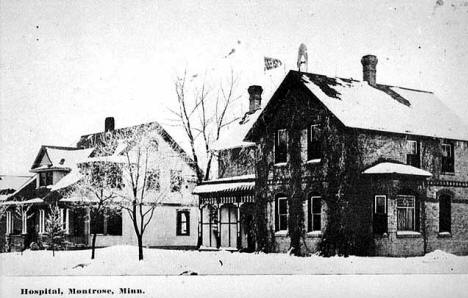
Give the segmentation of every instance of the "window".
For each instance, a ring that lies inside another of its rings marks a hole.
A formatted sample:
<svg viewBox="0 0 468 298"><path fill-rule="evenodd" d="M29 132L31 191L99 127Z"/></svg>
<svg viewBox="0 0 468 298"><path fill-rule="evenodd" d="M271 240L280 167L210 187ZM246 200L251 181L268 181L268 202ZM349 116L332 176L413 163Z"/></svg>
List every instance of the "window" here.
<svg viewBox="0 0 468 298"><path fill-rule="evenodd" d="M441 167L442 172L447 173L453 173L454 171L454 147L453 143L443 143L442 146L442 169Z"/></svg>
<svg viewBox="0 0 468 298"><path fill-rule="evenodd" d="M387 232L387 199L385 195L376 195L374 199L374 210L373 225L373 229L374 233L378 234L382 234Z"/></svg>
<svg viewBox="0 0 468 298"><path fill-rule="evenodd" d="M170 170L170 186L171 192L178 192L181 190L182 182L182 172L179 170Z"/></svg>
<svg viewBox="0 0 468 298"><path fill-rule="evenodd" d="M148 190L160 191L160 171L158 170L150 170L147 175L146 188Z"/></svg>
<svg viewBox="0 0 468 298"><path fill-rule="evenodd" d="M122 235L122 211L120 210L114 210L110 212L109 211L105 218L106 222L107 222L105 234L112 235Z"/></svg>
<svg viewBox="0 0 468 298"><path fill-rule="evenodd" d="M439 196L439 232L451 232L451 196L446 194L444 194Z"/></svg>
<svg viewBox="0 0 468 298"><path fill-rule="evenodd" d="M276 215L276 229L277 231L284 230L288 230L288 202L287 197L279 197L277 198L276 207L277 208Z"/></svg>
<svg viewBox="0 0 468 298"><path fill-rule="evenodd" d="M186 236L190 235L190 211L188 210L178 210L177 212L176 225L176 235L179 236Z"/></svg>
<svg viewBox="0 0 468 298"><path fill-rule="evenodd" d="M47 171L49 172L43 172L39 173L39 186L45 186L52 185L53 183L53 172L51 171Z"/></svg>
<svg viewBox="0 0 468 298"><path fill-rule="evenodd" d="M416 219L415 208L415 197L410 195L397 195L397 230L402 231L416 231L415 217Z"/></svg>
<svg viewBox="0 0 468 298"><path fill-rule="evenodd" d="M307 152L308 160L320 159L321 157L321 148L320 135L319 126L318 124L314 124L310 126L309 127L307 134Z"/></svg>
<svg viewBox="0 0 468 298"><path fill-rule="evenodd" d="M91 219L90 226L91 234L104 234L104 216L102 212L96 212L95 208L94 210L93 208L91 211Z"/></svg>
<svg viewBox="0 0 468 298"><path fill-rule="evenodd" d="M287 162L287 145L288 139L287 130L285 129L281 129L276 132L275 137L275 146L274 150L275 158L275 163L283 163Z"/></svg>
<svg viewBox="0 0 468 298"><path fill-rule="evenodd" d="M415 140L408 140L407 143L407 151L408 149L407 158L407 164L416 167L420 168L420 149L419 142Z"/></svg>
<svg viewBox="0 0 468 298"><path fill-rule="evenodd" d="M41 209L39 211L39 234L41 234L45 233L45 210Z"/></svg>
<svg viewBox="0 0 468 298"><path fill-rule="evenodd" d="M311 196L308 201L308 210L307 227L307 231L321 231L321 210L322 206L321 201L321 197L319 196Z"/></svg>
<svg viewBox="0 0 468 298"><path fill-rule="evenodd" d="M66 234L69 234L69 209L60 208L60 219L62 227L65 231Z"/></svg>
<svg viewBox="0 0 468 298"><path fill-rule="evenodd" d="M11 211L7 211L6 214L6 234L11 234L13 231L13 222L12 213Z"/></svg>
<svg viewBox="0 0 468 298"><path fill-rule="evenodd" d="M95 234L112 235L122 235L122 214L121 210L106 210L103 212L95 213L97 212L92 210L91 234L97 233Z"/></svg>

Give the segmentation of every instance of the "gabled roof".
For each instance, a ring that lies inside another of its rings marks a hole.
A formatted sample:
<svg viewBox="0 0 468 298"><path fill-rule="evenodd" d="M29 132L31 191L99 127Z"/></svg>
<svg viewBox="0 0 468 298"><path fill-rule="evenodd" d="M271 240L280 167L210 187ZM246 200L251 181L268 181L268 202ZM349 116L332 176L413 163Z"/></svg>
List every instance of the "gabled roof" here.
<svg viewBox="0 0 468 298"><path fill-rule="evenodd" d="M188 165L196 172L196 166L193 160L186 152L172 137L157 121L152 121L154 122L150 122L123 128L116 129L112 132L123 132L135 129L147 127L156 129L162 138L171 146L173 150L177 152ZM81 136L77 144L77 147L89 147L92 142L101 139L105 134L105 132L99 132L97 133L89 134ZM114 150L119 150L119 144Z"/></svg>
<svg viewBox="0 0 468 298"><path fill-rule="evenodd" d="M323 75L290 71L280 86L303 86L305 91L317 99L346 127L404 134L468 141L468 126L438 98L431 92L378 84L372 87L366 82L349 79L328 77ZM268 106L280 98L277 91L263 111L268 110ZM248 134L246 141L252 135L252 129Z"/></svg>
<svg viewBox="0 0 468 298"><path fill-rule="evenodd" d="M26 183L31 177L32 176L25 176L5 175L0 175L0 194L5 194L1 191L4 191L6 195L6 193L11 193L18 189Z"/></svg>
<svg viewBox="0 0 468 298"><path fill-rule="evenodd" d="M31 168L32 172L39 171L42 169L58 169L69 170L76 166L77 162L85 159L90 156L90 155L94 149L90 148L84 149L72 147L65 147L57 146L43 145L40 149Z"/></svg>

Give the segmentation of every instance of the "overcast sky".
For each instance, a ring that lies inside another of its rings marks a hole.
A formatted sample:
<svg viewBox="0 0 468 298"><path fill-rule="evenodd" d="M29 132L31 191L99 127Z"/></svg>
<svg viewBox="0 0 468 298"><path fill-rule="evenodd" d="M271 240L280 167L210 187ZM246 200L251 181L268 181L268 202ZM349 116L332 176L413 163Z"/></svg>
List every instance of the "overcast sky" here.
<svg viewBox="0 0 468 298"><path fill-rule="evenodd" d="M114 116L119 127L155 120L165 122L169 116L167 108L175 104L174 78L187 67L190 75L203 74L214 84L232 68L240 76L239 93L246 94L247 85L264 84L266 97L288 69L296 69L297 47L303 42L309 49L309 72L362 79L360 57L370 53L378 56L377 82L433 91L466 121L468 111L468 1L312 1L126 1L0 0L0 68L0 174L27 174L41 144L74 145L80 135L102 131L105 116ZM263 74L263 56L279 58L286 64L272 76ZM243 98L238 107L247 109L247 99Z"/></svg>

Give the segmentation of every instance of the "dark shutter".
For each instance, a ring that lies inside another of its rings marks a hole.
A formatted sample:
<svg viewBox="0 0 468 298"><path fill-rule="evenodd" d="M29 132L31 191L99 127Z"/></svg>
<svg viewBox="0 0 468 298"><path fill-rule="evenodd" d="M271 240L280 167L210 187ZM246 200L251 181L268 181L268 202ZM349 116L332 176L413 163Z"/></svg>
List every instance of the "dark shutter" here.
<svg viewBox="0 0 468 298"><path fill-rule="evenodd" d="M190 235L190 212L188 211L184 212L186 213L186 223L187 231L186 235Z"/></svg>
<svg viewBox="0 0 468 298"><path fill-rule="evenodd" d="M279 231L279 200L278 198L280 197L276 197L275 202L275 231Z"/></svg>
<svg viewBox="0 0 468 298"><path fill-rule="evenodd" d="M181 235L181 212L179 211L177 211L176 220L176 235Z"/></svg>

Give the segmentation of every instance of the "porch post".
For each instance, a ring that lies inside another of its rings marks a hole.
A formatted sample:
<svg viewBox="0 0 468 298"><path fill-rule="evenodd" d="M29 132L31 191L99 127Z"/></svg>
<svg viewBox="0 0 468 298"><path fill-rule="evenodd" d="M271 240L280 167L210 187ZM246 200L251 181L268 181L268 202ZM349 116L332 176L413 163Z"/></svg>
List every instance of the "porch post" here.
<svg viewBox="0 0 468 298"><path fill-rule="evenodd" d="M89 244L90 226L90 218L91 220L90 208L88 207L86 207L86 218L84 224L84 232L85 240L87 245Z"/></svg>
<svg viewBox="0 0 468 298"><path fill-rule="evenodd" d="M199 209L200 211L199 227L198 238L198 248L203 245L203 209L201 205Z"/></svg>
<svg viewBox="0 0 468 298"><path fill-rule="evenodd" d="M221 212L219 202L219 200L217 200L217 217L218 223L217 221L218 235L218 240L217 247L218 249L221 245Z"/></svg>
<svg viewBox="0 0 468 298"><path fill-rule="evenodd" d="M237 226L237 247L240 251L241 247L241 237L240 220L240 207L239 198L238 196L237 209L237 223L236 228Z"/></svg>

